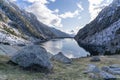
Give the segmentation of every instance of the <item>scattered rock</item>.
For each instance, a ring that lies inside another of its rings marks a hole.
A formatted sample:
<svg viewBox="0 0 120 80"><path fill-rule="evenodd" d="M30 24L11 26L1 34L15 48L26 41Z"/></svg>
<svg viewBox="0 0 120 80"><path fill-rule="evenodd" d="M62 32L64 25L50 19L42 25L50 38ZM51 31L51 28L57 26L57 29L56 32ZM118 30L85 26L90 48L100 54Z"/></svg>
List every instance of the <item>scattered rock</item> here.
<svg viewBox="0 0 120 80"><path fill-rule="evenodd" d="M26 44L20 43L16 45L22 47L25 46L26 46Z"/></svg>
<svg viewBox="0 0 120 80"><path fill-rule="evenodd" d="M107 72L111 69L107 66L105 66L101 68L102 70Z"/></svg>
<svg viewBox="0 0 120 80"><path fill-rule="evenodd" d="M96 56L92 57L93 58L89 61L93 62L97 62L101 61L99 56Z"/></svg>
<svg viewBox="0 0 120 80"><path fill-rule="evenodd" d="M98 78L94 73L90 73L88 74L89 78L94 78L92 79Z"/></svg>
<svg viewBox="0 0 120 80"><path fill-rule="evenodd" d="M113 75L104 71L101 71L100 73L100 77L105 80L116 80L116 77Z"/></svg>
<svg viewBox="0 0 120 80"><path fill-rule="evenodd" d="M89 64L87 70L83 72L84 74L91 73L99 73L100 71L100 69L96 66L92 64Z"/></svg>
<svg viewBox="0 0 120 80"><path fill-rule="evenodd" d="M120 68L111 68L107 66L106 67L102 67L102 70L110 73L116 75L120 75Z"/></svg>
<svg viewBox="0 0 120 80"><path fill-rule="evenodd" d="M47 51L43 48L38 45L29 45L31 46L27 46L22 49L23 50L18 51L16 55L15 55L11 58L11 62L15 63L16 64L17 64L23 68L27 70L33 70L41 72L50 71L51 71L51 70L53 67L51 63L50 62Z"/></svg>
<svg viewBox="0 0 120 80"><path fill-rule="evenodd" d="M55 60L59 61L66 64L71 64L72 61L70 61L72 60L65 56L64 55L62 52L59 52L59 53L53 56L52 59Z"/></svg>
<svg viewBox="0 0 120 80"><path fill-rule="evenodd" d="M111 68L120 68L120 65L118 64L114 64L109 66Z"/></svg>
<svg viewBox="0 0 120 80"><path fill-rule="evenodd" d="M8 80L6 75L0 75L0 80Z"/></svg>
<svg viewBox="0 0 120 80"><path fill-rule="evenodd" d="M100 69L95 65L91 64L89 64L87 69L88 70L83 73L88 74L89 77L95 79L95 78L98 79L111 80L116 80L117 79L116 76L113 75L115 75L118 74L116 75L120 74L120 70L116 70L120 68L117 66L112 66L112 68L109 66L105 66ZM114 67L114 68L113 69L113 67ZM116 67L117 67L117 68L116 69ZM114 71L114 69L115 69L115 70Z"/></svg>

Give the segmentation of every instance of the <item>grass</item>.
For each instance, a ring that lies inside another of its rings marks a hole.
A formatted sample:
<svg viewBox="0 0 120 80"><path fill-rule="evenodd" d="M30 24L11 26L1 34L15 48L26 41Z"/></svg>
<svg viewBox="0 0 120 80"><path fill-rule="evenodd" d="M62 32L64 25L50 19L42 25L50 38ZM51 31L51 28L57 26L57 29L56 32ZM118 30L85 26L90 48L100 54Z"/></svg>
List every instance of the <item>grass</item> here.
<svg viewBox="0 0 120 80"><path fill-rule="evenodd" d="M6 56L0 56L0 80L92 80L94 79L90 79L87 74L83 74L83 72L87 67L88 64L95 64L99 66L100 67L113 64L120 64L120 55L115 55L113 56L105 56L101 57L101 60L103 61L99 62L90 62L90 56L89 58L73 59L73 60L72 64L63 64L59 62L55 61L52 61L52 62L54 66L53 72L51 73L47 73L49 74L35 72L25 71L21 69L21 68L17 66L13 66L6 63L8 62L10 58ZM116 75L118 77L120 77L120 76Z"/></svg>

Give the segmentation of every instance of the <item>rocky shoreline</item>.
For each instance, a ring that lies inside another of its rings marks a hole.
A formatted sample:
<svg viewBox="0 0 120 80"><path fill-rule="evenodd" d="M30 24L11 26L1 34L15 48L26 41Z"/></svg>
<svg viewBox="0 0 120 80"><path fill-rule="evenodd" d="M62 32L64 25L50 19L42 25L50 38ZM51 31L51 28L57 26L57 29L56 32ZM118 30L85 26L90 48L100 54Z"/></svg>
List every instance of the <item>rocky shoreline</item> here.
<svg viewBox="0 0 120 80"><path fill-rule="evenodd" d="M111 64L113 68L114 66L115 68L115 65L119 65L120 63L120 59L119 61L120 55L106 56L99 56L100 60L101 61L92 61L91 63L91 59L93 59L93 57L80 58L76 59L72 59L72 63L71 64L67 64L59 62L58 60L54 60L52 59L50 60L54 67L53 66L52 72L45 74L47 73L35 72L31 71L27 71L23 69L17 65L14 65L14 66L7 63L10 59L10 57L6 56L4 56L0 55L0 79L3 80L107 80L102 78L110 78L110 76L113 75L111 78L113 79L106 79L109 80L118 80L120 79L120 75L118 74L109 73L108 71L111 71ZM103 75L103 72L103 71L99 73L96 73L96 70L98 71L100 71L95 68L101 69L106 71L104 73L107 75ZM84 72L87 70L92 70L92 71L86 74ZM91 65L95 66L95 67L91 67L87 65ZM103 77L99 77L99 74L102 76ZM109 68L103 68L107 66ZM117 68L118 69L119 67L120 66L116 66ZM111 74L111 75L108 75L108 73Z"/></svg>
<svg viewBox="0 0 120 80"><path fill-rule="evenodd" d="M105 51L105 47L103 46L91 44L84 43L78 42L79 46L83 47L86 51L90 52L91 57L92 56L97 55L104 55Z"/></svg>
<svg viewBox="0 0 120 80"><path fill-rule="evenodd" d="M0 56L7 58L8 59L0 65L1 68L1 65L5 64L6 65L5 69L6 68L9 66L12 68L17 66L16 70L20 68L20 70L22 69L21 75L25 73L27 72L25 71L32 71L31 75L33 75L35 71L36 72L40 75L43 74L45 75L40 76L43 78L41 79L36 79L39 80L56 80L56 78L51 75L54 75L59 79L61 80L61 78L56 74L60 74L62 78L62 80L75 80L79 79L80 80L85 80L83 79L90 80L97 80L95 79L105 80L109 78L111 80L120 80L118 79L119 74L118 73L116 78L116 73L115 75L103 70L103 68L101 67L107 66L109 69L109 65L120 64L119 62L120 54L119 56L118 54L116 59L116 55L110 56L96 56L92 57L96 53L98 52L93 51L92 50L97 48L97 46L84 44L78 44L80 45L87 50L91 50L91 51L91 52L95 52L90 57L71 59L70 59L65 56L64 56L62 52L57 53L59 54L54 55L50 55L50 53L46 52L47 51L43 48L39 46L41 45L35 45L34 43L32 44L28 44L23 46L17 45L10 45L0 44ZM92 67L92 70L96 70L96 67L99 71L98 73L95 72L95 73L91 71L84 74L85 69L86 70L89 71L90 66L87 65L91 65L96 66L94 67ZM30 79L26 79L26 77L20 79L24 80L28 80ZM74 76L66 76L67 74L72 75ZM6 75L8 78L8 80L9 80L9 77L10 76ZM101 47L100 45L98 48L100 50L99 47ZM9 68L6 70L9 71ZM59 70L60 68L60 72L58 72ZM61 73L61 71L63 72L65 73ZM29 74L25 74L26 76ZM78 76L79 75L77 74L81 75L82 76ZM120 67L116 68L119 69L119 68ZM87 79L86 79L86 75L87 77ZM1 69L0 72L1 74ZM35 76L34 79L36 78ZM16 79L11 79L14 80ZM116 61L117 59L118 61ZM99 74L97 75L95 74ZM76 76L74 75L78 75ZM18 76L17 78L19 78ZM91 47L92 46L94 47ZM81 70L78 70L79 69ZM68 71L69 70L71 71ZM16 72L15 73L16 75Z"/></svg>
<svg viewBox="0 0 120 80"><path fill-rule="evenodd" d="M79 46L83 47L86 51L90 52L91 57L92 56L99 55L113 55L120 54L120 52L119 48L113 48L112 50L112 47L110 51L108 48L108 46L100 45L89 44L87 43L83 43L79 41L78 42Z"/></svg>

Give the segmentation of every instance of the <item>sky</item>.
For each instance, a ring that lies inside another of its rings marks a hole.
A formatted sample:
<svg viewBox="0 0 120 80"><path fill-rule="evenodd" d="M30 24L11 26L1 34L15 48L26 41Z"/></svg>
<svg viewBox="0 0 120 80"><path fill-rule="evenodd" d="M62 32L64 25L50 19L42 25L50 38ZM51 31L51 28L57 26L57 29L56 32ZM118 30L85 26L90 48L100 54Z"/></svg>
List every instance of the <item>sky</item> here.
<svg viewBox="0 0 120 80"><path fill-rule="evenodd" d="M25 9L26 11L31 12L35 15L37 16L38 20L47 25L51 27L53 27L68 33L76 33L83 27L95 18L98 14L104 7L109 5L112 1L113 0L9 0L17 4L21 9Z"/></svg>

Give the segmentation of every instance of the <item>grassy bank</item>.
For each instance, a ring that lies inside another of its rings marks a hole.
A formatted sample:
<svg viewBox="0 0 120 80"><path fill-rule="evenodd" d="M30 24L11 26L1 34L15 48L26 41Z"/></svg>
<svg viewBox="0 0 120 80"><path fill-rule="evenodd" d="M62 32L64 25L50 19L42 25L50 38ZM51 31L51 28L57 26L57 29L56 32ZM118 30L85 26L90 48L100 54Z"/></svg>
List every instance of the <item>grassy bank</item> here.
<svg viewBox="0 0 120 80"><path fill-rule="evenodd" d="M87 67L88 64L95 64L99 66L99 67L107 65L116 64L120 64L120 55L115 55L113 56L102 56L101 59L103 61L99 62L92 62L88 61L91 59L89 58L84 58L78 59L74 59L72 64L70 65L63 64L59 62L55 61L52 61L52 62L54 66L53 72L48 74L40 73L33 72L27 71L22 70L22 69L17 66L13 66L6 63L9 61L9 57L5 56L0 56L0 80L94 80L92 79L91 79L87 76L89 75L83 74L83 72ZM119 75L118 77L120 77Z"/></svg>

